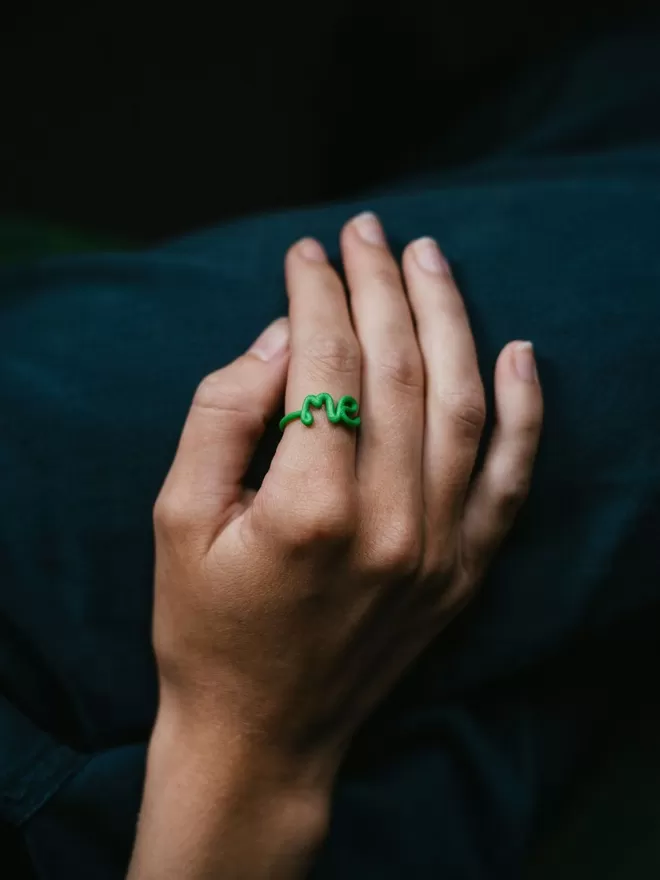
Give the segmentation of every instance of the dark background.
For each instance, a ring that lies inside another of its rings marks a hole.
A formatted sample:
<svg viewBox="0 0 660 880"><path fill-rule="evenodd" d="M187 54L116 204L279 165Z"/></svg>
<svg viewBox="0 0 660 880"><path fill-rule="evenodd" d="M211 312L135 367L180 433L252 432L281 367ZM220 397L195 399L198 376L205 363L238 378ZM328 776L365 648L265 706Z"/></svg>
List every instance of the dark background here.
<svg viewBox="0 0 660 880"><path fill-rule="evenodd" d="M160 3L118 1L114 2L4 3L0 16L0 218L34 219L110 235L139 245L246 213L340 197L413 167L430 144L438 144L438 162L459 162L469 158L452 152L447 135L464 113L517 76L531 58L553 50L576 34L604 27L633 13L633 3L585 0L530 3L523 0L439 2L378 3L373 0L302 3L184 4L166 11ZM566 875L566 857L559 866L550 860L538 877ZM656 786L658 775L641 762L635 778ZM0 827L0 850L5 856L18 841ZM594 841L602 839L603 817L586 829Z"/></svg>
<svg viewBox="0 0 660 880"><path fill-rule="evenodd" d="M51 2L4 4L0 42L0 215L34 218L120 236L135 242L154 240L251 211L306 203L344 195L410 166L426 144L440 139L462 113L519 70L525 60L558 45L568 35L624 15L622 3L582 0L530 3L521 0L381 3L370 0L325 2L178 4L74 2Z"/></svg>

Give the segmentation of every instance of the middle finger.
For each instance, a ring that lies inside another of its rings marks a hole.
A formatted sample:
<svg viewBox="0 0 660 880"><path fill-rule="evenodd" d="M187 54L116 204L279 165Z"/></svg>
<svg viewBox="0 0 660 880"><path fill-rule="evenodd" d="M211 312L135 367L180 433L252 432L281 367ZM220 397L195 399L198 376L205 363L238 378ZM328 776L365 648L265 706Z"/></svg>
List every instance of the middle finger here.
<svg viewBox="0 0 660 880"><path fill-rule="evenodd" d="M354 324L362 351L362 418L357 467L358 481L368 496L374 533L387 542L392 536L388 531L396 524L418 521L422 505L422 454L424 419L424 370L411 313L398 267L387 245L382 227L375 215L366 212L347 224L342 233L342 250Z"/></svg>

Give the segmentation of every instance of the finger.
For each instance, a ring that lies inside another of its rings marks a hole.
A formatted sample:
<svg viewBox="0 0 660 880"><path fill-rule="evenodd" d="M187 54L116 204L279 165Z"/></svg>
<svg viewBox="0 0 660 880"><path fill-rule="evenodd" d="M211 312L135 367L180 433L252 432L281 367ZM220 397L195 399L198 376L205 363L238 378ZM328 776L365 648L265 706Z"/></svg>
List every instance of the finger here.
<svg viewBox="0 0 660 880"><path fill-rule="evenodd" d="M288 358L289 321L282 317L269 326L248 352L229 365L205 378L198 388L184 426L175 458L158 499L155 513L157 520L167 524L174 521L194 520L201 531L209 528L215 533L243 498L241 482L266 423L276 412L284 391Z"/></svg>
<svg viewBox="0 0 660 880"><path fill-rule="evenodd" d="M290 250L285 261L291 332L291 356L286 391L286 414L300 411L308 395L329 394L336 405L345 394L359 400L360 382L360 349L352 326L344 288L337 274L328 261L321 245L312 239L305 239ZM317 482L325 477L354 479L356 431L341 422L332 423L327 400L324 408L315 406L310 409L312 424L308 428L299 417L287 424L273 466L275 473L282 467L294 481L297 473L311 491L311 474Z"/></svg>
<svg viewBox="0 0 660 880"><path fill-rule="evenodd" d="M360 488L372 501L371 525L381 540L391 545L391 523L396 522L419 522L422 505L421 479L424 408L424 371L410 308L398 266L388 247L381 224L374 214L366 212L344 226L341 238L343 260L349 288L352 314L362 353L362 419L357 469Z"/></svg>
<svg viewBox="0 0 660 880"><path fill-rule="evenodd" d="M480 576L488 562L511 527L519 508L527 496L542 426L543 412L542 391L538 380L532 345L527 342L515 342L505 346L498 359L495 372L495 390L496 424L482 469L474 483L465 508L462 530L464 568L476 578Z"/></svg>
<svg viewBox="0 0 660 880"><path fill-rule="evenodd" d="M426 404L423 473L424 501L428 537L427 552L432 555L442 550L441 542L453 533L459 522L465 496L474 466L485 416L484 392L478 366L474 341L463 301L445 261L433 239L424 238L410 245L404 253L403 265L426 371Z"/></svg>

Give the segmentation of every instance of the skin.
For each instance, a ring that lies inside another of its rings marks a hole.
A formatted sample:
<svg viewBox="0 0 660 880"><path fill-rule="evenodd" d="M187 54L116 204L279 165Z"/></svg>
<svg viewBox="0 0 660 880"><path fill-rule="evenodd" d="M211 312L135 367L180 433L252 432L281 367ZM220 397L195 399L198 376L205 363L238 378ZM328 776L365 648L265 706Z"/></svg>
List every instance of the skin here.
<svg viewBox="0 0 660 880"><path fill-rule="evenodd" d="M200 383L175 458L154 509L156 545L154 643L160 678L160 707L150 745L144 797L129 880L298 878L304 876L327 828L332 784L352 735L413 660L470 599L527 493L542 422L542 397L530 345L513 341L502 350L495 368L496 427L480 474L472 474L485 418L484 393L465 307L449 270L428 238L406 248L400 271L373 216L349 222L340 236L349 297L318 243L308 239L292 247L285 261L290 314L271 329L281 348L262 338L250 352ZM325 391L336 401L347 393L360 401L360 429L330 424L323 409L315 410L313 428L294 421L287 426L262 487L255 495L240 484L260 435L285 395L286 412L299 410L306 395ZM435 263L421 263L419 255L435 256Z"/></svg>

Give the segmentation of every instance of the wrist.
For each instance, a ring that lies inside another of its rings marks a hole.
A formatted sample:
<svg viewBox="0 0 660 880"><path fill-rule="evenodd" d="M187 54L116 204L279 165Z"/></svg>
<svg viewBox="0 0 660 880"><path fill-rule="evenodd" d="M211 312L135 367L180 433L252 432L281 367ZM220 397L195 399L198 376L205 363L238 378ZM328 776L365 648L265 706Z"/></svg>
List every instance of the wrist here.
<svg viewBox="0 0 660 880"><path fill-rule="evenodd" d="M217 699L217 693L211 694L173 687L161 679L159 712L151 739L161 743L163 749L185 752L195 756L222 775L231 767L248 784L263 791L268 788L277 793L310 793L316 797L329 800L343 752L340 748L320 747L318 743L309 746L290 742L270 729L278 726L269 721L262 725L257 712L241 711Z"/></svg>
<svg viewBox="0 0 660 880"><path fill-rule="evenodd" d="M221 794L228 800L235 798L243 800L305 802L318 805L325 811L330 798L334 776L327 761L306 756L287 753L265 737L258 737L215 715L187 715L177 708L161 705L150 743L150 758L164 766L184 763L192 775L204 777L205 784L216 797Z"/></svg>
<svg viewBox="0 0 660 880"><path fill-rule="evenodd" d="M290 761L237 735L218 723L187 720L177 709L161 707L149 748L146 786L131 878L202 878L220 875L230 878L292 878L305 875L311 857L326 835L331 787L320 780L325 776L309 765ZM190 873L181 873L185 863Z"/></svg>

